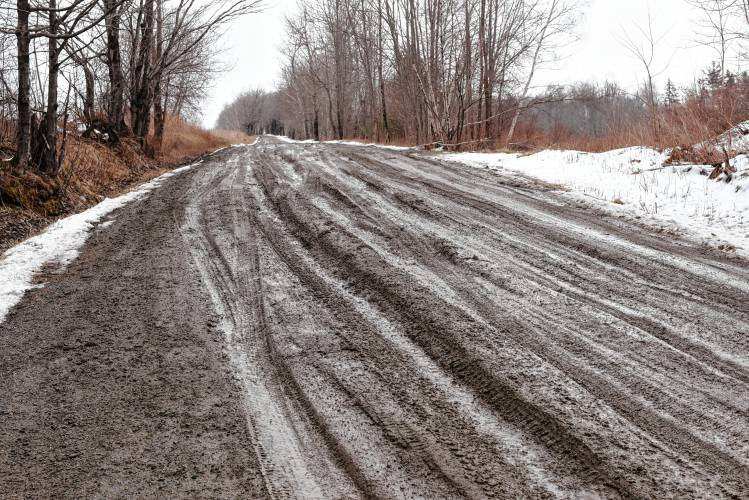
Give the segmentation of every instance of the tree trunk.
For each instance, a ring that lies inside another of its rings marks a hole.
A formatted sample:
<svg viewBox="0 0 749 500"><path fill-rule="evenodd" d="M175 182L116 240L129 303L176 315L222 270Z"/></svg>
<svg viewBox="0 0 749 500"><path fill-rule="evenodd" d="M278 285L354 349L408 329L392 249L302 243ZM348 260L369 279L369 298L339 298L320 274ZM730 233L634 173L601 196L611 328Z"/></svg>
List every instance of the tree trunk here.
<svg viewBox="0 0 749 500"><path fill-rule="evenodd" d="M44 141L40 146L40 157L37 162L41 171L53 176L57 174L59 167L57 160L56 138L57 134L57 110L59 63L59 53L58 40L53 36L57 34L58 22L56 12L56 0L49 0L49 31L52 36L48 38L48 75L47 104L40 136Z"/></svg>
<svg viewBox="0 0 749 500"><path fill-rule="evenodd" d="M341 98L340 93L337 97L337 102L338 100L337 106L336 115L338 135L338 139L341 140L344 138L343 123L342 113Z"/></svg>
<svg viewBox="0 0 749 500"><path fill-rule="evenodd" d="M120 27L120 7L116 5L118 0L104 0L104 7L108 13L105 19L107 49L106 56L110 87L107 112L110 125L117 134L122 134L126 128L124 117L124 77L122 67L119 31Z"/></svg>
<svg viewBox="0 0 749 500"><path fill-rule="evenodd" d="M492 125L493 119L493 86L490 79L488 70L484 75L485 80L483 85L484 93L484 129L484 138L493 139L493 129Z"/></svg>
<svg viewBox="0 0 749 500"><path fill-rule="evenodd" d="M327 95L328 109L328 119L330 127L337 134L336 127L336 123L333 118L333 106L331 93L329 88L325 86L326 97ZM315 139L319 141L319 138Z"/></svg>
<svg viewBox="0 0 749 500"><path fill-rule="evenodd" d="M384 52L382 36L383 36L382 17L382 0L379 0L378 5L378 12L379 16L378 25L378 74L381 103L382 117L385 134L385 139L387 143L390 139L390 135L385 90L385 84L383 74L383 66Z"/></svg>
<svg viewBox="0 0 749 500"><path fill-rule="evenodd" d="M154 142L153 147L156 154L160 152L162 146L165 127L165 112L164 107L162 104L162 95L160 82L156 81L153 102L154 111L153 109L154 121Z"/></svg>
<svg viewBox="0 0 749 500"><path fill-rule="evenodd" d="M82 66L84 72L86 87L84 103L84 117L88 124L91 124L94 118L95 94L95 79L94 74L89 65Z"/></svg>
<svg viewBox="0 0 749 500"><path fill-rule="evenodd" d="M69 49L68 54L80 67L84 74L85 84L85 93L83 96L83 114L86 125L90 127L94 119L95 95L95 75L88 60L84 56L80 55L73 49Z"/></svg>
<svg viewBox="0 0 749 500"><path fill-rule="evenodd" d="M153 97L152 92L153 87L150 80L151 60L151 51L153 47L154 0L145 0L143 8L143 15L140 26L140 42L135 69L134 80L135 84L131 101L131 123L134 133L143 149L147 147L147 138L150 126L150 115Z"/></svg>
<svg viewBox="0 0 749 500"><path fill-rule="evenodd" d="M463 48L465 60L463 70L463 94L461 100L459 113L458 117L457 136L456 142L460 143L463 139L464 125L466 121L467 107L471 106L473 97L472 90L473 82L472 77L473 73L472 46L471 26L472 28L471 18L472 11L469 7L469 3L467 1L464 6L465 20L464 44Z"/></svg>
<svg viewBox="0 0 749 500"><path fill-rule="evenodd" d="M16 155L18 167L27 168L30 160L31 142L31 116L30 93L30 36L28 23L30 6L28 0L17 0L17 25L16 34L17 42L18 86L17 109L18 115L16 135Z"/></svg>
<svg viewBox="0 0 749 500"><path fill-rule="evenodd" d="M165 107L162 103L162 81L163 74L160 70L153 79L154 81L153 103L154 109L154 148L157 155L161 150L163 140L165 124ZM163 22L162 5L161 0L157 0L156 11L156 37L155 64L161 64L161 60L163 52Z"/></svg>
<svg viewBox="0 0 749 500"><path fill-rule="evenodd" d="M522 93L520 97L510 125L506 140L507 146L512 141L517 123L522 110L534 76L540 53L544 45L547 31L552 22L557 5L555 0L549 8L549 12L545 23L540 33L538 41L534 51L528 76L523 89Z"/></svg>
<svg viewBox="0 0 749 500"><path fill-rule="evenodd" d="M319 119L319 110L315 104L314 115L314 120L313 124L314 136L315 140L318 141L320 140Z"/></svg>
<svg viewBox="0 0 749 500"><path fill-rule="evenodd" d="M342 38L342 29L340 18L340 0L335 0L335 30L333 39L334 49L335 92L336 108L336 119L337 139L342 140L344 135L343 124L343 70L344 58Z"/></svg>

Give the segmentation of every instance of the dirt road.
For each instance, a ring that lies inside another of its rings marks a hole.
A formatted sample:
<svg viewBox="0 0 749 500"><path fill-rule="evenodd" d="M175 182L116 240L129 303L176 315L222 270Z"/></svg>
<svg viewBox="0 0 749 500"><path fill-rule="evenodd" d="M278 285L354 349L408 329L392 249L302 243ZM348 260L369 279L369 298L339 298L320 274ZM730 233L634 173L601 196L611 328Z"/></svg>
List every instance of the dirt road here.
<svg viewBox="0 0 749 500"><path fill-rule="evenodd" d="M83 497L170 496L306 498L749 497L749 265L553 194L547 186L470 169L423 156L370 147L283 143L263 137L257 145L226 149L191 170L169 179L160 190L116 213L115 223L94 233L79 258L63 272L44 275L45 286L30 292L0 327L0 497Z"/></svg>

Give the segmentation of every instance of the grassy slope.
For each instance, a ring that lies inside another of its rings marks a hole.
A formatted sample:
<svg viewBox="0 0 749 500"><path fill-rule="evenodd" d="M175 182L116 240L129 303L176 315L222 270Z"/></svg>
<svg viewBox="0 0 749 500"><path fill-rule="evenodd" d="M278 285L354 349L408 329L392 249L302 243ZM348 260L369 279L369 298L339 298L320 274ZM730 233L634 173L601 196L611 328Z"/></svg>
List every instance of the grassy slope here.
<svg viewBox="0 0 749 500"><path fill-rule="evenodd" d="M163 146L158 162L142 155L132 139L124 139L117 147L112 148L98 142L71 135L67 138L67 154L62 171L58 179L51 180L29 172L19 172L0 166L0 252L38 232L58 218L81 211L99 202L104 198L117 195L168 170L202 155L233 143L249 142L251 138L241 133L220 131L206 131L176 119L170 119L167 125Z"/></svg>

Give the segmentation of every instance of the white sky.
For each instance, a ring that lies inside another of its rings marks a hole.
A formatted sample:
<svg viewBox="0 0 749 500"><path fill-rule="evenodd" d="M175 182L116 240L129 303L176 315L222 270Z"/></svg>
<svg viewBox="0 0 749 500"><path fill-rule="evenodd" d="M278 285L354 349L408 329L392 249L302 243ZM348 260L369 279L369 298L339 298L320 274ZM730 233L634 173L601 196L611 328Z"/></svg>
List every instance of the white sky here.
<svg viewBox="0 0 749 500"><path fill-rule="evenodd" d="M665 70L657 80L660 89L669 77L678 85L690 84L710 62L713 57L710 49L695 46L694 42L699 12L684 0L588 0L581 10L581 19L577 30L580 40L562 49L563 59L537 74L536 85L554 83L563 84L581 81L615 80L627 89L635 89L642 74L636 61L618 41L626 29L634 39L637 35L636 24L646 26L648 10L652 13L655 35L665 35L656 53L656 70ZM212 128L221 109L243 91L257 87L273 89L280 76L281 61L280 50L284 37L283 16L295 10L296 0L266 0L268 7L264 12L246 17L235 22L226 33L223 61L233 68L219 77L204 104L203 125Z"/></svg>

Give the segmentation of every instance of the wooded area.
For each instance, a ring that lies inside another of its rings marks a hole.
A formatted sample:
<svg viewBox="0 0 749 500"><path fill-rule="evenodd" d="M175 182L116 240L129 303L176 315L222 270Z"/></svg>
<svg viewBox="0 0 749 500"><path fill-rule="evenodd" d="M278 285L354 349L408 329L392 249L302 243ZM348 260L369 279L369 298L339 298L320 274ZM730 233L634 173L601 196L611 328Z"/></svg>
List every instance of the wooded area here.
<svg viewBox="0 0 749 500"><path fill-rule="evenodd" d="M576 4L568 0L533 1L521 0L388 0L345 2L338 0L320 0L302 5L300 14L287 21L287 64L284 71L282 97L285 122L292 133L309 137L336 137L359 136L381 140L402 136L418 142L437 141L451 143L492 137L499 129L515 120L524 105L537 65L554 56L554 49L574 36ZM510 97L515 101L513 106L504 105Z"/></svg>
<svg viewBox="0 0 749 500"><path fill-rule="evenodd" d="M695 82L679 89L667 78L667 68L656 67L655 58L661 52L661 20L649 16L641 25L611 28L641 77L637 91L627 91L617 82L581 82L573 85L540 87L535 80L540 67L564 64L565 49L575 38L576 21L584 14L584 6L568 0L317 0L299 3L298 14L288 19L283 79L275 92L249 91L226 108L216 124L221 127L254 132L261 130L283 132L295 138L331 139L352 138L420 144L463 144L465 148L557 146L602 149L631 144L665 147L709 137L749 117L749 76L729 70L747 59L745 43L749 37L749 0L692 0L705 21L696 27L696 42L715 50L717 63L707 69L695 68Z"/></svg>
<svg viewBox="0 0 749 500"><path fill-rule="evenodd" d="M422 144L435 143L474 146L530 147L540 144L598 143L599 147L631 142L660 146L715 132L747 117L748 76L729 71L747 58L746 43L749 36L749 0L690 0L703 14L694 42L714 48L717 61L691 87L678 88L652 63L659 44L655 19L620 36L641 71L640 90L627 92L617 82L586 82L570 86L539 87L535 80L539 69L559 59L575 36L576 22L585 11L576 0L315 0L300 2L295 14L286 19L282 78L275 92L248 91L223 111L217 125L249 133L276 132L299 138L353 138ZM0 9L0 145L4 158L19 167L55 177L64 163L68 134L74 131L112 145L124 137L133 137L143 154L159 156L167 116L195 117L214 74L222 69L216 59L218 36L237 17L260 9L259 0L3 0Z"/></svg>
<svg viewBox="0 0 749 500"><path fill-rule="evenodd" d="M54 178L63 164L67 134L75 131L113 145L123 137L134 137L143 153L156 157L162 146L167 115L187 117L196 112L214 73L218 70L215 57L216 41L223 28L236 17L259 10L260 0L18 0L14 3L4 0L0 9L0 118L2 144L13 164L22 169L30 168Z"/></svg>

